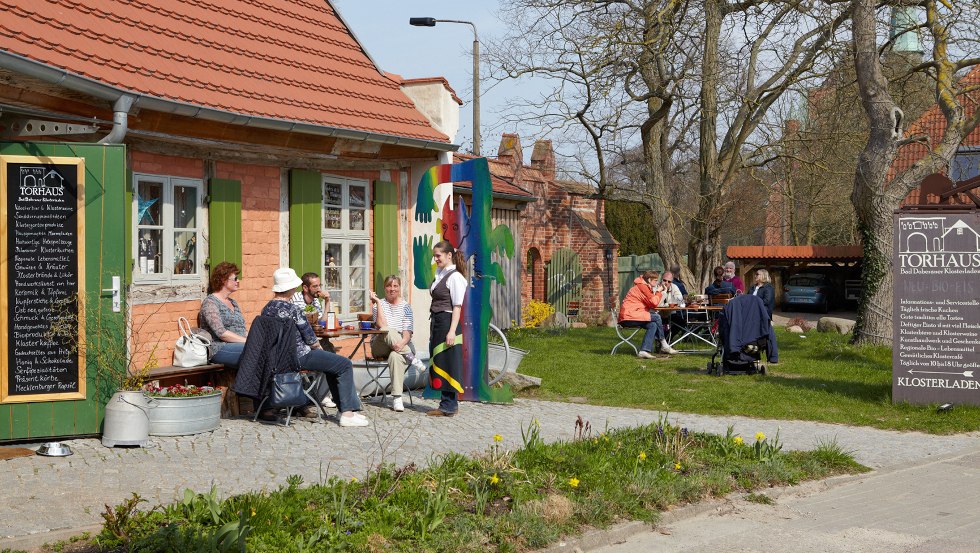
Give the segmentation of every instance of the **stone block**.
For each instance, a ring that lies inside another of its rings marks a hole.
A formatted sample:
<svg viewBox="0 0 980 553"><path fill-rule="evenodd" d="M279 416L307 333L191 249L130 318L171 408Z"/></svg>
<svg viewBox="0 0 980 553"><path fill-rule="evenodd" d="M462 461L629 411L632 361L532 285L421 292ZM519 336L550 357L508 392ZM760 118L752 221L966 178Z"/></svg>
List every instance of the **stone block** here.
<svg viewBox="0 0 980 553"><path fill-rule="evenodd" d="M832 317L821 317L817 324L817 330L821 332L836 332L840 334L845 334L850 333L855 325L855 321L847 319Z"/></svg>

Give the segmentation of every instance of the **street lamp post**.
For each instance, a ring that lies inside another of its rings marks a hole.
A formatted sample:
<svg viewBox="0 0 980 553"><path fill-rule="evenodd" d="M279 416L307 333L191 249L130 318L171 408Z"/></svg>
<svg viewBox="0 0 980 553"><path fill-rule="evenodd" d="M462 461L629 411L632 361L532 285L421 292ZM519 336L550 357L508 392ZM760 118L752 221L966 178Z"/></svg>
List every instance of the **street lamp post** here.
<svg viewBox="0 0 980 553"><path fill-rule="evenodd" d="M480 91L479 84L480 80L479 65L479 44L477 30L475 24L469 21L436 19L429 17L414 17L409 20L411 26L433 27L438 23L454 23L465 24L471 26L474 35L473 42L473 98L472 102L473 134L473 149L475 155L480 156L481 152L480 123Z"/></svg>

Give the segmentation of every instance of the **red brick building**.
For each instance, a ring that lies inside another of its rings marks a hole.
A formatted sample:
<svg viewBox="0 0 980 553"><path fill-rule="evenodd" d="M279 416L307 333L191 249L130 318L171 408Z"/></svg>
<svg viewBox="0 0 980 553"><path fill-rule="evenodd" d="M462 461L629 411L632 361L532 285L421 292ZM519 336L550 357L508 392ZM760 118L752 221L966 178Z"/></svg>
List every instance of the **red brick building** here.
<svg viewBox="0 0 980 553"><path fill-rule="evenodd" d="M616 263L619 245L604 225L604 202L596 196L596 190L591 184L557 179L555 157L550 139L535 142L529 165L524 163L520 137L515 134L503 134L496 159L488 159L492 176L527 192L535 201L526 204L520 213L520 242L517 250L522 266L521 300L524 306L532 299L553 302L557 293L555 282L548 283L548 267L559 250L567 249L577 255L581 268L581 294L575 292L572 298L580 301L579 320L598 323L602 312L609 310L617 276Z"/></svg>

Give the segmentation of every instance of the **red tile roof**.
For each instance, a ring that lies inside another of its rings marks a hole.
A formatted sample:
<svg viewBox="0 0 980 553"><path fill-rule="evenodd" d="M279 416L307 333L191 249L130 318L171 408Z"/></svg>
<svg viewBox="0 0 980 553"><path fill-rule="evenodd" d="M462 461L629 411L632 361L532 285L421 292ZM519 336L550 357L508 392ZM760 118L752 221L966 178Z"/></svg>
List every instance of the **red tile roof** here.
<svg viewBox="0 0 980 553"><path fill-rule="evenodd" d="M930 140L931 145L937 144L946 128L946 120L937 104L931 107L909 126L905 134L906 137L927 136ZM890 169L888 178L891 179L908 169L928 153L929 146L922 142L915 142L903 146L899 151ZM976 66L962 78L959 84L959 88L970 87L970 92L960 95L966 118L972 117L980 101L980 91L976 88L980 83L980 66ZM980 126L962 140L961 146L980 146ZM904 200L903 204L926 204L925 198L921 198L920 190L916 189Z"/></svg>
<svg viewBox="0 0 980 553"><path fill-rule="evenodd" d="M258 0L3 0L0 4L0 50L134 93L245 115L394 136L448 142L448 137L435 130L393 81L385 76L375 65L328 2L321 0L293 0L287 3Z"/></svg>
<svg viewBox="0 0 980 553"><path fill-rule="evenodd" d="M859 260L863 258L862 246L857 245L848 246L729 246L726 251L726 256L730 259L778 259L841 260Z"/></svg>
<svg viewBox="0 0 980 553"><path fill-rule="evenodd" d="M505 195L520 198L524 198L525 200L534 201L535 197L528 191L512 183L509 179L513 177L513 172L508 164L492 159L488 158L488 163L490 170L492 187L494 195ZM470 154L454 153L454 162L458 163L477 157ZM472 183L468 181L462 181L454 184L459 188L468 189L472 189Z"/></svg>

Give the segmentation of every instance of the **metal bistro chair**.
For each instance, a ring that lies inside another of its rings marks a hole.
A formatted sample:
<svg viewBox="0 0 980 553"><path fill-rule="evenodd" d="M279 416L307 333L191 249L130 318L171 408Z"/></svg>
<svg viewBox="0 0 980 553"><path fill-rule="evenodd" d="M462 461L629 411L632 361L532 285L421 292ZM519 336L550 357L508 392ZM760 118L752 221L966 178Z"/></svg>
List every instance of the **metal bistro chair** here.
<svg viewBox="0 0 980 553"><path fill-rule="evenodd" d="M390 369L386 358L374 357L371 348L371 340L365 340L362 345L364 357L364 367L369 380L360 389L358 394L362 397L366 397L377 398L380 392L382 407L386 406L389 395L388 391L391 384L391 378ZM411 406L414 407L414 401L411 394L406 388L403 392L403 395L407 395ZM373 384L374 388L372 392L368 394L365 393ZM412 350L414 354L414 346Z"/></svg>
<svg viewBox="0 0 980 553"><path fill-rule="evenodd" d="M325 378L324 373L313 371L306 371L300 370L303 381L303 389L305 397L316 406L322 415L319 419L322 422L327 415L326 411L320 403L316 401L312 394L317 389L320 384L321 379ZM308 404L305 400L303 403L294 405L280 405L274 407L281 408L286 408L286 413L285 426L288 427L291 419L292 413L297 407L303 407ZM255 411L253 422L256 422L269 396L263 397Z"/></svg>
<svg viewBox="0 0 980 553"><path fill-rule="evenodd" d="M614 355L619 347L625 343L634 349L634 354L639 355L639 349L630 341L642 330L646 330L642 327L625 327L620 324L616 324L616 333L620 340L612 349L610 354Z"/></svg>

